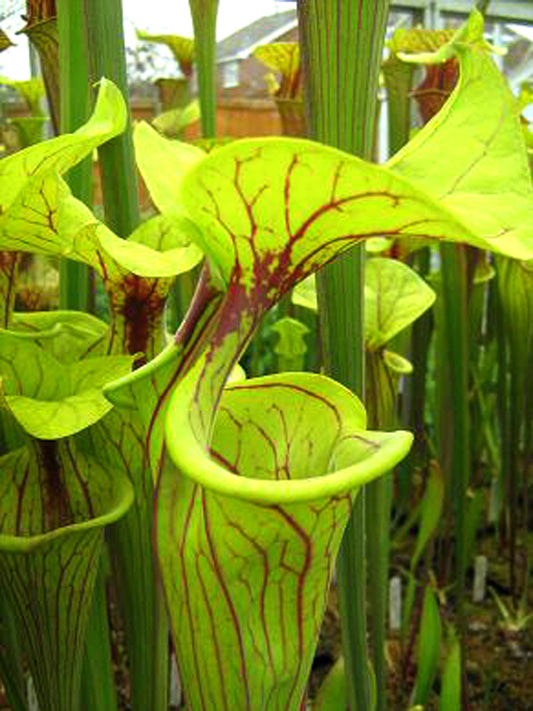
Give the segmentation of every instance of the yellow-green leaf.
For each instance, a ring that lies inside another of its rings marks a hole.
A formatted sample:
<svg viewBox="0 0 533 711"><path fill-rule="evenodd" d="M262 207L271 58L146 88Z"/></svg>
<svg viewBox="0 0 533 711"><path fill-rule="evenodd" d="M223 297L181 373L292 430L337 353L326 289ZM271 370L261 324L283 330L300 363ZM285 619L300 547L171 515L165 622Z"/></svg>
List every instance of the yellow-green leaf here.
<svg viewBox="0 0 533 711"><path fill-rule="evenodd" d="M192 72L192 67L194 59L195 49L194 39L176 35L163 34L159 35L154 35L141 30L136 30L136 35L138 39L148 42L163 44L167 46L171 51L179 65L181 70L185 76L190 76Z"/></svg>
<svg viewBox="0 0 533 711"><path fill-rule="evenodd" d="M281 75L281 79L279 84L274 92L279 98L297 98L301 92L300 73L300 53L299 44L295 42L288 42L286 43L270 43L256 48L253 53L255 57L268 67Z"/></svg>
<svg viewBox="0 0 533 711"><path fill-rule="evenodd" d="M111 81L101 79L97 101L92 115L86 124L72 134L67 134L45 141L0 160L0 242L1 242L3 223L8 209L29 180L53 170L62 174L92 152L97 146L122 132L126 124L127 115L125 103L119 90Z"/></svg>
<svg viewBox="0 0 533 711"><path fill-rule="evenodd" d="M2 52L9 48L10 46L14 46L14 44L3 30L0 29L0 52Z"/></svg>
<svg viewBox="0 0 533 711"><path fill-rule="evenodd" d="M42 79L38 78L33 78L26 80L12 80L6 77L0 77L0 85L8 86L16 90L27 103L30 109L34 115L38 115L41 111L39 103L45 94L45 88Z"/></svg>
<svg viewBox="0 0 533 711"><path fill-rule="evenodd" d="M131 370L132 356L111 356L92 358L65 365L30 341L21 339L5 331L0 333L0 371L5 393L5 402L18 422L29 434L40 439L57 439L71 435L84 429L97 421L111 409L109 401L103 396L102 389L104 384L124 375Z"/></svg>
<svg viewBox="0 0 533 711"><path fill-rule="evenodd" d="M436 297L435 293L417 273L406 265L396 260L376 257L368 260L365 272L365 341L368 349L377 349L389 342L392 338L412 323L434 303Z"/></svg>
<svg viewBox="0 0 533 711"><path fill-rule="evenodd" d="M134 128L134 138L136 158L139 169L153 201L160 212L177 212L180 208L180 189L182 181L187 171L205 156L204 151L194 146L165 138L145 122L141 122Z"/></svg>
<svg viewBox="0 0 533 711"><path fill-rule="evenodd" d="M490 56L482 35L478 14L474 13L466 30L458 35L435 56L435 62L455 55L460 63L460 76L458 84L444 108L387 164L392 171L408 179L451 210L475 233L484 238L485 248L519 259L533 258L533 192L526 151L515 98ZM414 55L426 59L425 55Z"/></svg>

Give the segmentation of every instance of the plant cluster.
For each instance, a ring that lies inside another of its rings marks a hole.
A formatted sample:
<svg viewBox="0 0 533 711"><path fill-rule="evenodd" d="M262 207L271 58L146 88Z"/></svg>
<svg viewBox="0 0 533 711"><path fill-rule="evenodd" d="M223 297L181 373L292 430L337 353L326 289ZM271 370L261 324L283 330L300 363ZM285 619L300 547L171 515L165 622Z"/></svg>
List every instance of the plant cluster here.
<svg viewBox="0 0 533 711"><path fill-rule="evenodd" d="M457 708L461 665L462 601L466 571L472 556L466 507L470 440L449 443L454 382L469 393L469 366L477 378L489 355L472 347L470 364L463 345L478 332L459 337L455 325L463 307L479 325L485 302L475 291L487 283L484 253L497 254L498 287L495 291L512 374L502 384L501 416L511 435L506 453L509 467L519 465L530 406L525 375L531 360L531 261L533 257L533 193L518 105L491 58L480 13L474 12L466 26L427 53L397 56L409 73L414 62L457 67L457 85L438 113L383 167L314 140L276 137L234 141L210 151L164 137L148 124L137 124L133 133L136 162L157 213L124 234L112 220L100 221L64 178L96 149L127 135L127 108L120 90L109 79L101 79L94 111L82 127L11 154L0 161L0 380L0 675L13 710L27 709L25 674L30 674L42 711L117 708L111 666L105 590L111 579L125 634L134 709L167 709L170 629L187 707L194 709L301 709L339 548L355 506L367 489L376 519L368 550L374 589L384 591L387 581L393 471L410 452L414 435L398 426L397 396L401 381L414 370L399 339L437 301L437 359L444 359L439 393L439 464L433 459L418 510L405 522L406 469L401 472L395 514L408 532L418 522L417 540L409 566L404 636L420 588L419 565L441 519L445 490L451 486L457 553L458 636L447 628L447 656L442 675L441 709ZM366 406L351 390L320 372L305 372L310 357L302 336L316 330L314 274L358 243L369 247L364 289L365 312ZM81 311L16 312L17 256L23 252L70 260L92 268L109 300L109 322ZM417 674L411 704L426 704L440 663L441 621L436 580L423 588ZM267 314L275 315L277 371L247 379L238 363L254 370L254 352ZM432 289L415 269L385 254L412 255L442 242L441 272ZM168 333L165 310L172 289L198 274L194 295L175 335ZM371 629L379 708L383 708L383 617ZM347 703L341 674L339 684L328 681L315 707L340 708ZM214 130L208 79L200 93L205 137ZM217 3L195 2L195 18L209 11L209 31L213 30ZM489 405L481 386L473 392L480 412ZM493 452L489 433L480 436L479 452ZM213 47L195 53L208 66ZM519 505L518 477L509 495ZM367 487L381 476L382 489ZM420 467L413 452L406 461Z"/></svg>

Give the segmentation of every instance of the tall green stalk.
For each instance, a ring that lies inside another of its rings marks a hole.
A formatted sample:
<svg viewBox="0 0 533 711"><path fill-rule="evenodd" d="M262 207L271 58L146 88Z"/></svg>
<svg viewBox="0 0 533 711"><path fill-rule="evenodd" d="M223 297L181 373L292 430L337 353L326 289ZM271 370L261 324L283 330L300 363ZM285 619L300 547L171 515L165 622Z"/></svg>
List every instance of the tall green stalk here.
<svg viewBox="0 0 533 711"><path fill-rule="evenodd" d="M366 486L366 547L368 568L369 612L369 627L372 644L372 657L376 682L376 709L386 709L386 663L385 654L388 587L388 574L390 543L391 475L388 473ZM397 381L391 377L381 352L368 352L366 362L366 387L367 407L370 427L387 430L394 426L397 391Z"/></svg>
<svg viewBox="0 0 533 711"><path fill-rule="evenodd" d="M524 489L524 503L525 511L524 524L527 528L527 448L529 444L527 429L531 419L528 402L530 391L528 384L533 348L532 326L533 320L533 271L527 262L521 262L517 260L499 259L497 263L500 318L502 341L500 347L504 357L507 348L509 372L508 392L503 391L503 410L507 417L503 420L502 437L502 445L506 454L504 472L508 498L509 539L510 561L510 586L513 597L517 596L516 550L518 530L519 490L521 482ZM499 380L505 381L504 370L500 370ZM521 456L521 443L523 443L523 452Z"/></svg>
<svg viewBox="0 0 533 711"><path fill-rule="evenodd" d="M26 711L26 696L25 681L23 671L23 660L22 651L13 619L4 599L0 599L0 631L2 635L2 643L0 643L0 679L3 684L8 701L13 711Z"/></svg>
<svg viewBox="0 0 533 711"><path fill-rule="evenodd" d="M60 94L60 123L62 133L73 132L87 120L92 108L91 88L89 78L89 57L83 0L57 0L58 17ZM101 570L96 581L87 639L83 675L84 698L89 702L89 706L99 711L113 711L116 707L116 697L112 668L106 661L111 659L111 652L105 600L105 580ZM60 264L60 308L88 311L90 282L89 269L85 264L63 259ZM92 199L92 156L70 169L67 180L73 195L91 207ZM98 689L98 694L88 696L93 689Z"/></svg>
<svg viewBox="0 0 533 711"><path fill-rule="evenodd" d="M411 116L411 101L410 92L412 88L413 65L401 61L393 51L383 66L383 75L387 91L388 103L388 123L389 155L393 155L401 149L409 140Z"/></svg>
<svg viewBox="0 0 533 711"><path fill-rule="evenodd" d="M413 324L411 339L411 359L413 363L413 374L411 378L409 422L409 429L415 433L415 447L413 451L420 458L427 450L424 420L427 372L427 365L433 326L433 317L431 312L427 312ZM430 249L426 247L414 254L414 260L419 274L425 278L429 275L430 265Z"/></svg>
<svg viewBox="0 0 533 711"><path fill-rule="evenodd" d="M490 288L490 298L488 308L494 332L497 354L497 369L498 375L496 396L499 433L499 445L501 465L498 471L497 480L496 503L496 521L499 521L502 505L503 494L506 484L509 480L509 475L511 464L510 432L509 393L508 373L509 369L509 346L506 336L504 311L499 286L498 277L492 281Z"/></svg>
<svg viewBox="0 0 533 711"><path fill-rule="evenodd" d="M115 566L117 592L124 620L130 668L132 705L134 709L160 711L168 707L168 624L163 600L158 591L158 582L150 549L152 516L143 514L146 503L138 499L130 516L114 529L110 542L114 555L120 556L120 563ZM135 160L131 130L129 125L125 132L108 142L99 149L99 157L105 218L108 227L123 238L132 233L140 221ZM85 43L88 50L90 84L96 83L102 76L112 80L127 98L127 86L121 0L80 0ZM138 549L138 557L125 559L124 551Z"/></svg>
<svg viewBox="0 0 533 711"><path fill-rule="evenodd" d="M91 96L89 78L89 64L88 49L84 31L83 0L57 0L59 45L60 99L60 124L62 133L73 132L87 120L91 110ZM60 308L87 311L89 302L89 268L81 263L63 259L60 264ZM67 180L74 195L90 206L92 197L92 158L90 156L69 171Z"/></svg>
<svg viewBox="0 0 533 711"><path fill-rule="evenodd" d="M425 416L428 369L428 360L433 331L433 313L429 310L412 324L410 339L410 357L413 367L413 372L407 381L406 394L406 405L403 411L402 423L404 427L415 434L414 446L406 458L398 467L398 498L396 502L396 512L408 512L411 507L410 499L413 468L417 466L426 466L428 461L428 436L426 431ZM430 250L427 246L414 253L413 257L413 265L420 276L424 278L428 278L430 266Z"/></svg>
<svg viewBox="0 0 533 711"><path fill-rule="evenodd" d="M389 5L388 0L300 0L298 4L303 59L306 79L305 96L310 137L368 159L372 157L375 131L378 80ZM362 302L364 255L362 247L357 246L319 274L319 303L325 364L328 373L361 396L364 389L363 320ZM350 708L365 710L370 708L370 691L366 637L364 496L360 495L356 500L351 520L345 534L338 561L338 583Z"/></svg>
<svg viewBox="0 0 533 711"><path fill-rule="evenodd" d="M460 637L463 649L466 623L464 609L467 562L467 534L466 501L471 465L469 398L468 315L468 283L466 250L463 246L443 244L441 250L443 310L443 343L446 365L443 374L446 384L441 397L441 438L440 442L442 467L450 473L455 546L455 588ZM461 686L466 692L466 683Z"/></svg>
<svg viewBox="0 0 533 711"><path fill-rule="evenodd" d="M198 77L199 96L201 111L202 130L204 138L214 137L216 133L216 79L215 62L216 40L216 26L219 0L189 0L190 9L193 21L195 45L195 52Z"/></svg>
<svg viewBox="0 0 533 711"><path fill-rule="evenodd" d="M119 236L126 237L136 228L140 221L138 201L137 181L131 127L130 125L125 132L103 145L98 150L100 164L105 215L108 227ZM90 83L96 83L103 76L113 81L127 99L128 95L123 31L122 0L76 0L83 5L85 17L86 39L90 61L89 66Z"/></svg>
<svg viewBox="0 0 533 711"><path fill-rule="evenodd" d="M84 671L82 679L82 690L83 708L87 711L117 711L117 698L112 663L111 647L109 643L109 632L107 606L105 562L104 556L100 562L100 566L95 586L89 624L86 639L86 655L84 663Z"/></svg>

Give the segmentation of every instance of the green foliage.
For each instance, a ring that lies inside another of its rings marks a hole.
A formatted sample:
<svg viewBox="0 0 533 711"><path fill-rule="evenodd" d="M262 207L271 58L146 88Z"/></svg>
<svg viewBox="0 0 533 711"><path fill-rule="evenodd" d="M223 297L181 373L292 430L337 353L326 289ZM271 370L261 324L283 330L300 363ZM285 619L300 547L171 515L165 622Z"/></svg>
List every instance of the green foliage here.
<svg viewBox="0 0 533 711"><path fill-rule="evenodd" d="M474 245L521 259L529 259L533 256L531 208L533 193L525 148L516 107L516 101L505 80L491 59L483 38L483 26L478 12L474 11L468 24L458 32L453 40L433 55L412 55L411 61L438 62L454 56L459 60L461 69L459 83L441 112L415 135L412 141L389 161L390 168L426 190L432 196L439 199L443 207L451 209L473 231L484 238Z"/></svg>
<svg viewBox="0 0 533 711"><path fill-rule="evenodd" d="M269 83L270 93L281 99L295 99L301 97L301 81L300 48L298 42L289 42L287 43L271 43L257 47L254 51L254 56L269 68L280 74L280 81L270 73L266 78Z"/></svg>
<svg viewBox="0 0 533 711"><path fill-rule="evenodd" d="M167 46L171 51L183 74L187 77L191 75L194 61L194 39L175 35L163 34L165 35L154 35L141 30L136 30L137 39L147 42L163 44Z"/></svg>
<svg viewBox="0 0 533 711"><path fill-rule="evenodd" d="M0 464L3 476L3 493L0 508L2 527L0 534L0 591L7 604L32 675L41 708L47 711L79 710L79 689L84 638L98 563L103 546L103 528L121 518L133 502L133 492L128 482L114 471L104 469L78 449L74 440L56 441L30 440L26 446L0 457ZM73 645L71 639L81 640Z"/></svg>
<svg viewBox="0 0 533 711"><path fill-rule="evenodd" d="M411 572L415 571L421 556L430 540L434 535L441 516L444 500L444 478L439 466L435 464L431 469L427 482L427 486L422 500L420 512L420 523L415 548L411 558L410 566Z"/></svg>
<svg viewBox="0 0 533 711"><path fill-rule="evenodd" d="M131 369L132 358L128 356L93 358L65 365L28 340L3 332L0 336L0 367L4 392L3 401L23 428L34 437L47 440L65 437L85 429L109 412L111 406L102 393L102 388L105 383L123 375Z"/></svg>
<svg viewBox="0 0 533 711"><path fill-rule="evenodd" d="M304 370L304 360L307 349L305 337L309 332L307 326L299 321L289 317L284 317L275 323L271 329L278 334L279 340L273 349L278 356L278 371L300 370Z"/></svg>
<svg viewBox="0 0 533 711"><path fill-rule="evenodd" d="M375 350L387 344L400 332L406 328L431 306L435 300L435 292L411 269L400 261L375 257L368 260L365 272L365 342L369 350Z"/></svg>
<svg viewBox="0 0 533 711"><path fill-rule="evenodd" d="M202 432L195 433L191 426L196 421L194 403L197 396L198 365L177 389L170 407L167 425L169 451L183 477L179 489L191 492L168 512L174 475L161 478L159 492L162 502L158 515L162 528L159 539L164 578L169 585L181 573L187 582L185 587L171 585L171 610L189 609L189 616L172 616L186 686L194 699L206 694L226 698L239 708L247 698L266 699L260 708L281 707L301 698L308 675L335 553L350 510L349 501L357 484L369 480L409 445L399 433L388 436L362 431L353 396L322 377L303 374L256 379L227 388L222 398L211 446L213 460L206 457ZM200 570L188 563L190 554L176 556L173 551L184 550L185 541L207 560L218 561L224 573L222 580L210 564ZM207 666L218 648L220 655L219 677L198 688L198 670ZM198 623L204 626L202 652L190 653ZM211 539L209 531L218 529L224 523L229 526L226 538ZM221 595L204 600L200 592L221 585ZM236 667L229 650L238 648L240 663ZM190 536L190 530L205 530L200 538ZM259 663L264 654L269 661L266 669ZM284 580L280 590L274 580ZM187 409L183 404L184 398L191 401ZM336 431L340 420L344 431ZM171 538L169 525L176 528Z"/></svg>
<svg viewBox="0 0 533 711"><path fill-rule="evenodd" d="M405 431L373 431L394 412L397 379L410 364L384 347L434 302L434 294L412 270L397 261L373 257L368 262L365 290L367 309L365 334L369 355L369 392L375 389L375 408L368 413L347 388L320 374L287 373L230 383L230 377L266 313L297 285L355 244L377 238L466 243L525 260L532 256L531 190L521 130L511 96L492 64L475 13L469 25L430 59L437 61L453 56L461 63L461 81L445 108L387 166L378 166L313 141L276 138L236 141L209 153L165 139L143 123L134 136L141 172L160 214L139 226L127 239L121 239L72 196L60 175L126 126L126 111L118 89L103 79L94 115L83 128L5 159L0 165L0 248L71 257L96 268L111 299L111 328L88 315L70 313L13 315L9 331L0 331L3 422L13 416L28 435L0 459L3 474L0 507L0 583L19 630L29 629L25 609L37 604L38 622L23 641L43 711L78 709L83 641L106 525L122 519L107 536L111 544L132 664L142 669L143 649L167 649L164 614L155 576L159 566L188 704L207 708L220 701L231 708L296 708L302 703L337 550L362 486L391 469L408 451L413 437ZM425 588L413 704L426 704L440 660L440 614L433 590ZM173 342L160 353L164 304L173 278L197 265L205 253L207 261L190 309ZM410 567L412 576L441 518L444 486L439 469L431 473L421 508L420 528ZM287 318L279 322L278 356L287 370L301 367L303 329ZM458 697L459 647L453 643L444 672L440 708L452 708ZM218 3L194 2L195 23L207 7L212 31ZM206 132L210 129L209 81L202 91ZM326 695L342 693L332 680L317 704L327 708ZM150 362L129 373L140 350ZM205 48L197 54L204 64L213 58ZM509 312L524 314L509 296ZM17 575L23 580L17 590L7 583ZM43 629L51 631L42 646Z"/></svg>
<svg viewBox="0 0 533 711"><path fill-rule="evenodd" d="M438 667L440 656L441 625L438 605L435 595L431 588L427 586L424 597L417 653L417 675L411 703L425 705L428 699Z"/></svg>
<svg viewBox="0 0 533 711"><path fill-rule="evenodd" d="M522 595L515 609L511 605L507 606L493 588L489 588L491 594L496 602L497 608L501 618L501 624L503 628L512 633L517 633L526 629L533 621L533 613L527 613L527 594Z"/></svg>
<svg viewBox="0 0 533 711"><path fill-rule="evenodd" d="M9 119L8 125L13 126L18 134L18 143L20 148L25 148L38 142L43 139L43 132L47 119L43 114L41 103L45 95L45 89L42 79L38 78L34 78L27 80L12 80L6 77L0 77L0 85L7 86L15 90L26 103L30 112L31 116L23 116Z"/></svg>
<svg viewBox="0 0 533 711"><path fill-rule="evenodd" d="M320 688L312 708L318 711L336 711L346 707L346 684L344 663L344 659L340 657L328 673Z"/></svg>
<svg viewBox="0 0 533 711"><path fill-rule="evenodd" d="M20 81L14 80L4 77L0 77L0 85L8 86L16 90L27 103L30 110L33 116L39 116L42 112L40 104L45 95L45 88L42 79L38 78L34 78L27 80Z"/></svg>
<svg viewBox="0 0 533 711"><path fill-rule="evenodd" d="M421 557L436 534L441 518L444 504L445 484L443 473L437 463L433 461L425 490L417 516L419 520L419 526L414 551L411 557L409 567L408 583L405 598L402 625L402 632L405 639L411 621L417 586L417 567Z"/></svg>
<svg viewBox="0 0 533 711"><path fill-rule="evenodd" d="M41 143L3 159L0 164L0 199L1 213L0 224L3 250L11 248L8 242L10 235L22 232L22 225L18 223L23 207L23 192L32 182L43 178L50 170L62 174L93 151L101 143L117 135L124 129L126 118L126 109L121 95L112 83L102 79L97 101L92 115L88 122L74 133L61 136ZM23 230L28 232L30 222L28 222Z"/></svg>
<svg viewBox="0 0 533 711"><path fill-rule="evenodd" d="M406 328L431 306L435 300L435 293L416 273L406 265L396 260L374 257L367 260L365 275L364 297L365 305L365 346L370 351L380 350L400 332ZM310 277L296 286L292 298L293 303L315 311L318 307L314 277ZM389 359L390 365L403 371L405 367L391 355Z"/></svg>
<svg viewBox="0 0 533 711"><path fill-rule="evenodd" d="M59 361L63 363L75 362L85 356L104 338L108 328L107 324L87 312L61 311L31 312L15 312L11 320L11 327L19 339L26 339L32 341Z"/></svg>
<svg viewBox="0 0 533 711"><path fill-rule="evenodd" d="M174 108L166 111L160 114L152 121L152 125L159 131L168 137L181 138L184 129L189 125L197 121L200 117L200 110L198 101L194 100L186 106L178 108Z"/></svg>
<svg viewBox="0 0 533 711"><path fill-rule="evenodd" d="M164 138L146 123L142 122L135 127L134 140L137 163L143 179L147 186L155 206L163 213L175 213L179 208L180 187L184 176L189 168L204 157L204 151L192 145L169 140Z"/></svg>
<svg viewBox="0 0 533 711"><path fill-rule="evenodd" d="M94 358L64 365L25 335L0 331L0 371L4 391L2 403L28 434L19 447L0 457L2 480L0 547L1 593L5 598L32 674L41 709L78 709L84 644L71 645L70 640L84 638L98 563L103 546L103 529L124 515L133 502L133 489L122 471L103 466L84 444L85 431L108 414L112 407L101 392L104 383L130 371L132 358L128 356Z"/></svg>
<svg viewBox="0 0 533 711"><path fill-rule="evenodd" d="M450 635L451 641L443 670L439 708L439 711L454 711L461 707L461 651L460 644L456 637L452 629Z"/></svg>

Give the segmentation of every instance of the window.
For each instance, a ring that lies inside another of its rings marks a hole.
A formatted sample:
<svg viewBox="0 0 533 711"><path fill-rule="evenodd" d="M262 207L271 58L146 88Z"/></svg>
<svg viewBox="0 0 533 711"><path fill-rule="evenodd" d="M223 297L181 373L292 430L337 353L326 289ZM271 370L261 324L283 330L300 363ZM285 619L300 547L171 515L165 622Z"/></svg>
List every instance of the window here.
<svg viewBox="0 0 533 711"><path fill-rule="evenodd" d="M222 66L222 84L223 88L231 88L239 86L239 70L240 64L238 60L234 60L226 62Z"/></svg>

